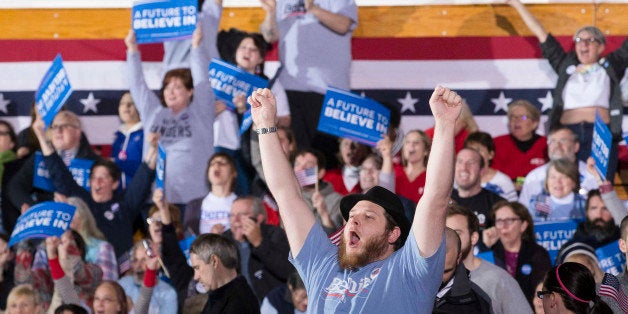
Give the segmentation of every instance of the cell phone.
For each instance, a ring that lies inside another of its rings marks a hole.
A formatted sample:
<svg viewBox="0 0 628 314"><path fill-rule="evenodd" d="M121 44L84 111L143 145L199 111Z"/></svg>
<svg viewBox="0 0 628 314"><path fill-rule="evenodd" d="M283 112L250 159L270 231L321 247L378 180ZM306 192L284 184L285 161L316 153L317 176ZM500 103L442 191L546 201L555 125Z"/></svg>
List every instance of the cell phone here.
<svg viewBox="0 0 628 314"><path fill-rule="evenodd" d="M154 252L151 247L149 242L146 240L142 240L142 243L146 251L146 253L149 258L153 258L155 256Z"/></svg>

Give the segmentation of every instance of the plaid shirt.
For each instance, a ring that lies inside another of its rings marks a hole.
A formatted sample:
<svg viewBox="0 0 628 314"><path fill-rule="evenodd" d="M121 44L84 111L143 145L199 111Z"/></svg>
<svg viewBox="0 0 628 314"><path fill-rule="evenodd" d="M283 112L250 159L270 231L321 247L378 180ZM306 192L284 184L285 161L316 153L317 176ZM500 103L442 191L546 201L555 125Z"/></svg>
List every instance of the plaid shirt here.
<svg viewBox="0 0 628 314"><path fill-rule="evenodd" d="M45 244L43 243L37 247L37 251L36 255L41 257L34 258L33 252L27 245L23 245L23 240L18 246L16 257L15 276L15 284L21 284L25 283L33 285L34 289L38 290L45 310L49 307L54 290L54 283L51 276L45 252ZM73 267L73 272L72 276L76 291L80 299L86 304L91 307L93 301L93 297L96 287L100 284L102 276L102 271L97 265L83 262L80 258L76 258ZM41 267L44 265L41 261L43 255L45 262L45 267ZM70 250L71 254L79 250ZM34 259L38 260L35 265Z"/></svg>

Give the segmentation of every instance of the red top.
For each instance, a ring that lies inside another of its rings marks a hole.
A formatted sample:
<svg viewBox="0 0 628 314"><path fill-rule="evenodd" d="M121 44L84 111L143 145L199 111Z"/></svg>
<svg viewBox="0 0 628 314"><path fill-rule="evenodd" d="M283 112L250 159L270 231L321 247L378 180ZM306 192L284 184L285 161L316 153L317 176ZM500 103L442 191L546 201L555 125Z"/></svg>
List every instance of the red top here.
<svg viewBox="0 0 628 314"><path fill-rule="evenodd" d="M462 129L458 134L456 134L454 139L455 145L455 149L456 155L463 147L464 149L464 143L468 135L468 133L466 129ZM433 139L434 133L434 127L425 130L425 133L431 138L429 139Z"/></svg>
<svg viewBox="0 0 628 314"><path fill-rule="evenodd" d="M417 204L422 195L423 195L426 177L426 171L423 172L418 176L411 183L406 175L402 166L400 165L394 165L395 177L395 192L399 195L408 198Z"/></svg>
<svg viewBox="0 0 628 314"><path fill-rule="evenodd" d="M359 182L355 185L351 191L347 190L345 185L342 173L342 169L331 169L327 170L322 180L329 182L333 187L336 192L344 196L350 194L358 194L362 192L360 187Z"/></svg>
<svg viewBox="0 0 628 314"><path fill-rule="evenodd" d="M533 145L527 152L522 152L516 145L510 134L507 134L494 138L495 148L495 158L494 156L492 167L503 172L513 180L519 177L525 177L533 169L544 164L548 161L547 154L547 142L546 137L540 136Z"/></svg>

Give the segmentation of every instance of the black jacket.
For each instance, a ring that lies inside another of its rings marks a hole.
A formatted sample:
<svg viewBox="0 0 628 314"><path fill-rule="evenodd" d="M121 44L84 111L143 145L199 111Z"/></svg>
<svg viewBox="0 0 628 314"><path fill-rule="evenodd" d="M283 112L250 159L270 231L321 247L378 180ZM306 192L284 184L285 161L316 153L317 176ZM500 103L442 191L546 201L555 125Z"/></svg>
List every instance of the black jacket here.
<svg viewBox="0 0 628 314"><path fill-rule="evenodd" d="M543 280L544 276L551 267L551 261L548 253L543 247L532 241L523 240L522 242L517 261L517 269L515 278L529 303L534 308L532 301L534 297L536 285ZM495 264L503 269L506 269L505 260L505 250L500 240L499 241L492 247Z"/></svg>
<svg viewBox="0 0 628 314"><path fill-rule="evenodd" d="M112 199L106 202L97 202L92 198L91 194L75 182L70 172L56 152L43 158L47 169L56 191L67 196L75 196L80 198L87 204L95 219L97 226L105 236L107 241L113 245L119 265L127 259L126 254L133 246L133 222L139 214L144 201L149 194L155 171L151 169L144 163L140 165L132 181L124 192L114 192Z"/></svg>
<svg viewBox="0 0 628 314"><path fill-rule="evenodd" d="M19 210L23 204L33 205L45 201L49 201L53 200L53 193L36 188L33 185L33 181L35 162L35 154L31 154L21 167L6 186L7 193L6 193L12 205ZM97 160L102 158L94 153L86 139L81 141L77 152L75 158L90 160Z"/></svg>
<svg viewBox="0 0 628 314"><path fill-rule="evenodd" d="M609 106L610 116L610 130L615 141L621 140L622 130L623 108L623 103L621 93L620 82L628 65L628 39L623 42L621 47L607 55L598 62L606 71L611 81ZM555 127L560 125L560 120L564 107L562 94L566 84L571 74L568 72L568 68L579 64L575 51L565 52L560 44L550 33L545 42L541 44L542 56L547 59L554 70L558 75L557 85L553 91L553 105L549 117L550 127Z"/></svg>
<svg viewBox="0 0 628 314"><path fill-rule="evenodd" d="M284 229L265 224L261 224L261 234L263 239L259 247L256 248L250 245L251 253L248 267L249 273L249 277L252 282L253 289L260 303L269 291L278 286L285 284L287 277L295 270L288 259L290 249ZM227 230L223 235L235 241L231 230Z"/></svg>
<svg viewBox="0 0 628 314"><path fill-rule="evenodd" d="M230 282L219 288L209 293L208 301L202 311L202 314L253 314L260 313L260 309L254 294L247 282L245 278L240 275Z"/></svg>
<svg viewBox="0 0 628 314"><path fill-rule="evenodd" d="M432 313L463 313L467 314L480 313L493 313L490 297L478 286L469 279L469 271L465 268L463 263L459 263L452 278L453 284L449 291L441 298L436 298Z"/></svg>

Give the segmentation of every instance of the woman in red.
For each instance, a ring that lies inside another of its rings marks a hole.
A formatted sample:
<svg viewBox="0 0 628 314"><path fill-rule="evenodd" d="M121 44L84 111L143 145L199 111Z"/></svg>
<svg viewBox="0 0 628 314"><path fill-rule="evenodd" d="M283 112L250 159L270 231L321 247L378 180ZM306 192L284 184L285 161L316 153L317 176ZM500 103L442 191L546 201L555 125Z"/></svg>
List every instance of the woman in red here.
<svg viewBox="0 0 628 314"><path fill-rule="evenodd" d="M418 130L412 130L407 133L404 139L402 150L402 165L395 165L395 192L399 195L403 196L417 203L423 194L425 182L425 172L431 145L431 141L425 132Z"/></svg>

